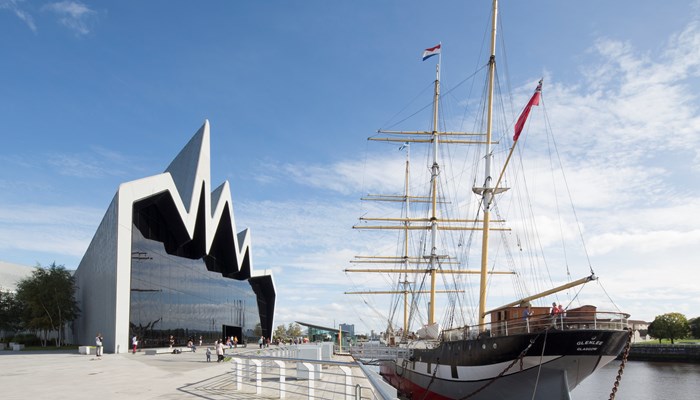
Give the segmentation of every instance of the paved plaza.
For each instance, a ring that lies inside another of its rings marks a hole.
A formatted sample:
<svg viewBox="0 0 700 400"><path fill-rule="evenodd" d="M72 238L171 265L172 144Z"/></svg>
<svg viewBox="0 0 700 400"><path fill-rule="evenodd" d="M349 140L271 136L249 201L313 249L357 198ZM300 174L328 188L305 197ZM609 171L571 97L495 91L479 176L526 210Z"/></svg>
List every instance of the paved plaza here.
<svg viewBox="0 0 700 400"><path fill-rule="evenodd" d="M167 354L147 355L142 351L132 354L106 354L99 358L93 355L80 355L77 350L69 352L45 351L0 351L0 397L4 400L27 399L157 399L241 399L278 398L278 393L272 389L275 385L274 379L268 379L260 396L255 395L253 387L248 386L237 392L232 372L235 363L229 362L216 363L216 354L212 355L212 362L207 362L203 348L195 353ZM241 348L227 351L227 356L239 354L258 354L258 349L246 349ZM322 394L323 385L329 383L317 382L317 398L344 398L341 396ZM363 379L359 368L353 368L354 382L367 387L367 381ZM288 374L288 390L294 390L295 372L290 370ZM300 399L308 396L288 393L286 399ZM349 357L333 357L338 361L352 361Z"/></svg>

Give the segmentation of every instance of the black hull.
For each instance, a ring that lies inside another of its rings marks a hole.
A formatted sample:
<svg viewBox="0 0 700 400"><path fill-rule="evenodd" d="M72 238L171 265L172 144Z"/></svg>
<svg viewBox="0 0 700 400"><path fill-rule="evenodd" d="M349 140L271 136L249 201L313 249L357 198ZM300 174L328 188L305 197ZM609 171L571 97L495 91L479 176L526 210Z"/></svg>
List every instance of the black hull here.
<svg viewBox="0 0 700 400"><path fill-rule="evenodd" d="M562 331L552 330L547 332L497 337L491 337L445 342L433 349L415 349L409 358L382 362L380 371L385 380L395 387L403 398L424 398L439 399L460 399L471 395L470 399L514 399L531 398L547 400L558 399L570 399L569 392L596 370L614 360L620 353L627 342L628 332L612 330L590 330Z"/></svg>

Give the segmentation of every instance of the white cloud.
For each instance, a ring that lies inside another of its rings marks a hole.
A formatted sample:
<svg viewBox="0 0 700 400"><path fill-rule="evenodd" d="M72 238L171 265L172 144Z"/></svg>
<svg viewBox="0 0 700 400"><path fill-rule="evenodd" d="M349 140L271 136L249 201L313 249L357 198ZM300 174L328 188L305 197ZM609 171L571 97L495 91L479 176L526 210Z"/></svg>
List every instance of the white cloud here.
<svg viewBox="0 0 700 400"><path fill-rule="evenodd" d="M21 8L19 4L23 3L23 0L0 0L0 10L4 9L8 10L12 12L22 21L29 27L29 29L36 33L38 30L33 18L31 14L27 11Z"/></svg>
<svg viewBox="0 0 700 400"><path fill-rule="evenodd" d="M83 178L101 178L113 176L124 176L129 174L133 170L143 172L134 160L117 152L112 151L99 147L94 147L91 152L77 153L58 153L48 154L45 158L45 163L49 165L51 169L56 171L62 175Z"/></svg>
<svg viewBox="0 0 700 400"><path fill-rule="evenodd" d="M404 168L402 163L401 153L397 152L396 157L386 158L369 158L363 161L347 160L336 162L330 165L297 163L293 164L289 163L285 164L267 163L257 170L264 171L256 176L256 180L264 184L270 184L281 181L290 181L313 188L328 190L345 195L358 193L363 190L369 192L382 189L391 193L398 193L403 192L402 179Z"/></svg>
<svg viewBox="0 0 700 400"><path fill-rule="evenodd" d="M2 204L0 208L0 249L4 250L6 255L8 251L31 251L41 253L50 253L60 257L64 257L72 259L82 257L91 239L104 211L78 206L64 207L33 204Z"/></svg>
<svg viewBox="0 0 700 400"><path fill-rule="evenodd" d="M62 2L51 3L42 7L42 10L50 11L58 15L60 23L72 30L78 35L84 35L89 34L97 14L83 3L75 1L60 1Z"/></svg>

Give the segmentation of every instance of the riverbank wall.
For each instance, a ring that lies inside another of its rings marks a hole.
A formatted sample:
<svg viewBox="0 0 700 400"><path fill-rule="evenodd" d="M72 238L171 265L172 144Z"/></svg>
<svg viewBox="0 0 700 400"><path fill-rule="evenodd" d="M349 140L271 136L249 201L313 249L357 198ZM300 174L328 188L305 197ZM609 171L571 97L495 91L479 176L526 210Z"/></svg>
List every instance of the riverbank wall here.
<svg viewBox="0 0 700 400"><path fill-rule="evenodd" d="M658 345L646 344L644 345L632 345L629 352L628 360L637 361L685 362L700 363L700 345Z"/></svg>

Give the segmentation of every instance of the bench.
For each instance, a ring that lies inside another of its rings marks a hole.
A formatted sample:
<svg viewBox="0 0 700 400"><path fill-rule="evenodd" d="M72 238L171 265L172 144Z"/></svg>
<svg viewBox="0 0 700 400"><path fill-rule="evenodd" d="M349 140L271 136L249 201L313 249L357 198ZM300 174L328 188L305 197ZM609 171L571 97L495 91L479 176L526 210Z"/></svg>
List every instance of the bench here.
<svg viewBox="0 0 700 400"><path fill-rule="evenodd" d="M88 355L95 354L96 347L94 346L79 346L79 354L83 354Z"/></svg>

